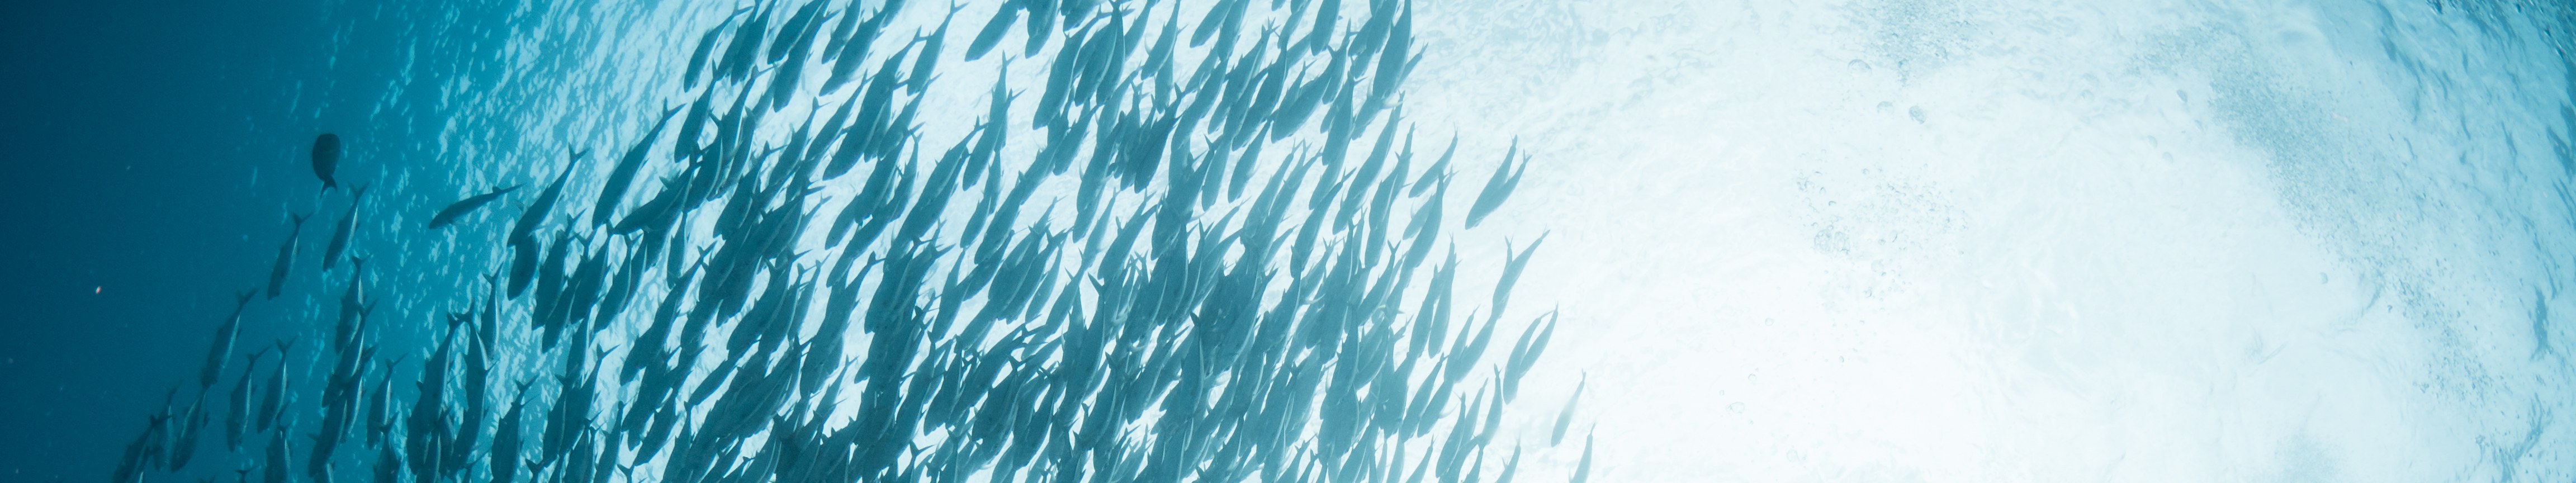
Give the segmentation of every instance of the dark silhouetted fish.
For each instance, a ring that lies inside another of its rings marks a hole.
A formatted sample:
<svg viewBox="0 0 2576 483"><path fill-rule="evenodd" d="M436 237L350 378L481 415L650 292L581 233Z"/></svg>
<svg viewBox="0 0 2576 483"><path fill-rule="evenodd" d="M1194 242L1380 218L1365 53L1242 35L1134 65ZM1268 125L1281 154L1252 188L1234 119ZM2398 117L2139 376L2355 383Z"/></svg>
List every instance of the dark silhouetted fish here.
<svg viewBox="0 0 2576 483"><path fill-rule="evenodd" d="M369 188L365 185L355 189L349 209L335 225L335 229L327 245L321 262L324 272L331 271L348 246L355 224L355 216Z"/></svg>
<svg viewBox="0 0 2576 483"><path fill-rule="evenodd" d="M251 373L255 368L260 357L266 353L266 347L247 355L248 361L236 380L236 384L228 391L229 409L226 425L226 447L238 451L244 434L248 432L248 425L251 421L250 401L248 397L253 377Z"/></svg>
<svg viewBox="0 0 2576 483"><path fill-rule="evenodd" d="M664 110L663 114L641 138L624 153L608 174L590 213L593 226L606 226L615 208L623 199L650 150L653 141L657 140L670 119L686 106L674 106Z"/></svg>
<svg viewBox="0 0 2576 483"><path fill-rule="evenodd" d="M266 286L266 298L273 299L282 293L283 286L288 276L295 250L296 242L299 237L301 224L311 215L298 216L290 214L292 225L289 237L281 244Z"/></svg>
<svg viewBox="0 0 2576 483"><path fill-rule="evenodd" d="M323 191L327 191L337 186L334 176L343 153L341 138L334 133L322 133L315 138L310 154L313 171L323 184Z"/></svg>
<svg viewBox="0 0 2576 483"><path fill-rule="evenodd" d="M505 243L519 243L533 240L533 232L551 213L562 192L563 185L585 153L573 150L569 156L571 162L565 166L558 176L543 189L536 199L532 200L512 226L511 230L505 238Z"/></svg>
<svg viewBox="0 0 2576 483"><path fill-rule="evenodd" d="M200 370L200 383L201 389L209 387L218 379L233 350L238 335L241 315L248 303L254 296L256 292L244 292L237 295L237 306L216 330L205 361Z"/></svg>
<svg viewBox="0 0 2576 483"><path fill-rule="evenodd" d="M497 199L501 196L517 189L519 185L512 185L489 192L468 197L449 204L430 218L426 223L426 228L434 230L442 228L454 222L457 218Z"/></svg>
<svg viewBox="0 0 2576 483"><path fill-rule="evenodd" d="M294 340L280 341L277 345L279 355L278 362L267 383L263 386L266 391L256 415L256 428L262 432L275 427L286 404L286 388L288 384L288 358Z"/></svg>

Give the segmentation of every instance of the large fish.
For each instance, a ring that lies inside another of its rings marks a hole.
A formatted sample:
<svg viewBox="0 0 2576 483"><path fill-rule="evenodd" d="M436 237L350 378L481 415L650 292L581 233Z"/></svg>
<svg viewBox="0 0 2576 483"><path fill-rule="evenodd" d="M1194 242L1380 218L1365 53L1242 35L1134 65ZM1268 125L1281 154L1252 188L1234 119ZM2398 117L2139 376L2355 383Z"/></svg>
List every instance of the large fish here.
<svg viewBox="0 0 2576 483"><path fill-rule="evenodd" d="M335 172L343 152L341 138L332 133L322 133L315 138L310 154L313 171L323 184L323 192L336 187Z"/></svg>
<svg viewBox="0 0 2576 483"><path fill-rule="evenodd" d="M512 185L489 192L472 196L453 202L432 216L426 223L426 228L434 230L439 229L453 223L457 218L493 201L519 187L518 185Z"/></svg>

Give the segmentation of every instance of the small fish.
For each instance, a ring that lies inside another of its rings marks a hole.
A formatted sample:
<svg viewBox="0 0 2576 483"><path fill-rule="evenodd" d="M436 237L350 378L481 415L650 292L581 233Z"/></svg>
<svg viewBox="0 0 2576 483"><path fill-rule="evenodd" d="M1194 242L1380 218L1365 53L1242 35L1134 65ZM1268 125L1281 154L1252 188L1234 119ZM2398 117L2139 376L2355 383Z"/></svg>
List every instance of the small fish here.
<svg viewBox="0 0 2576 483"><path fill-rule="evenodd" d="M457 218L497 199L501 196L517 189L520 185L512 185L494 191L465 198L452 203L432 216L425 225L429 229L436 230L453 223Z"/></svg>
<svg viewBox="0 0 2576 483"><path fill-rule="evenodd" d="M285 387L289 384L286 358L294 341L290 339L277 344L279 356L275 369L265 387L266 392L257 413L256 428L264 431L277 425L285 402Z"/></svg>
<svg viewBox="0 0 2576 483"><path fill-rule="evenodd" d="M219 377L234 347L239 331L240 315L257 292L244 292L237 295L237 307L216 330L214 343L210 346L206 362L202 367L200 375L201 389L211 386Z"/></svg>
<svg viewBox="0 0 2576 483"><path fill-rule="evenodd" d="M1576 470L1570 481L1572 483L1583 483L1588 480L1588 476L1592 466L1593 452L1593 436L1587 432L1584 451Z"/></svg>
<svg viewBox="0 0 2576 483"><path fill-rule="evenodd" d="M288 453L286 431L281 430L274 433L265 451L266 461L263 465L264 469L264 482L269 483L288 483Z"/></svg>
<svg viewBox="0 0 2576 483"><path fill-rule="evenodd" d="M670 106L654 124L620 159L610 172L590 214L595 227L608 225L612 213L629 189L647 154L653 141L658 139L669 121L686 106Z"/></svg>
<svg viewBox="0 0 2576 483"><path fill-rule="evenodd" d="M332 133L322 133L316 137L310 153L313 171L322 182L325 192L337 186L334 176L343 151L340 137Z"/></svg>
<svg viewBox="0 0 2576 483"><path fill-rule="evenodd" d="M1517 141L1515 140L1503 163L1497 167L1494 176L1490 179L1471 206L1464 225L1471 229L1479 225L1483 219L1501 206L1516 187L1526 172L1528 161L1523 157L1518 169L1513 167L1512 162L1515 158L1522 158L1517 153Z"/></svg>
<svg viewBox="0 0 2576 483"><path fill-rule="evenodd" d="M1571 423L1580 397L1588 381L1588 373L1580 377L1577 386L1564 406L1554 424L1551 434L1550 445L1554 446L1560 443Z"/></svg>
<svg viewBox="0 0 2576 483"><path fill-rule="evenodd" d="M266 298L273 299L280 295L289 271L301 225L311 215L297 216L290 213L292 224L290 235L281 245L266 288Z"/></svg>
<svg viewBox="0 0 2576 483"><path fill-rule="evenodd" d="M366 186L356 187L352 200L350 209L335 225L335 230L326 247L325 254L322 261L323 270L327 272L333 269L347 247L355 224L355 215L359 208L359 204L368 190Z"/></svg>
<svg viewBox="0 0 2576 483"><path fill-rule="evenodd" d="M1543 234L1530 245L1522 248L1517 255L1509 255L1504 271L1497 282L1492 302L1493 315L1500 317L1509 300L1509 294L1537 248L1545 242L1548 233Z"/></svg>
<svg viewBox="0 0 2576 483"><path fill-rule="evenodd" d="M255 368L260 357L266 353L266 347L247 356L248 361L229 393L230 406L226 423L226 443L228 448L235 450L240 448L243 434L247 432L250 412L248 395L253 377L251 373Z"/></svg>
<svg viewBox="0 0 2576 483"><path fill-rule="evenodd" d="M524 210L521 216L513 223L512 228L505 240L513 243L533 240L533 232L553 211L553 207L561 196L563 184L586 152L570 151L571 158L575 164L567 165L563 170Z"/></svg>

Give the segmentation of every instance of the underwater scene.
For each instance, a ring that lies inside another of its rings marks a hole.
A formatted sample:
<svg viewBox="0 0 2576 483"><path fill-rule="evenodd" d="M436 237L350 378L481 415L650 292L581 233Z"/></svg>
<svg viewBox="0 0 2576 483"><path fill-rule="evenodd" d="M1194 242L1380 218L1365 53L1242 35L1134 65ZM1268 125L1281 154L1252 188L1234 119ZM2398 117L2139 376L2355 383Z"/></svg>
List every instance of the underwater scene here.
<svg viewBox="0 0 2576 483"><path fill-rule="evenodd" d="M2569 481L2575 474L2576 389L2576 158L2576 7L2554 1L1500 0L280 0L257 2L99 1L0 4L0 424L0 481L277 483L1294 482Z"/></svg>

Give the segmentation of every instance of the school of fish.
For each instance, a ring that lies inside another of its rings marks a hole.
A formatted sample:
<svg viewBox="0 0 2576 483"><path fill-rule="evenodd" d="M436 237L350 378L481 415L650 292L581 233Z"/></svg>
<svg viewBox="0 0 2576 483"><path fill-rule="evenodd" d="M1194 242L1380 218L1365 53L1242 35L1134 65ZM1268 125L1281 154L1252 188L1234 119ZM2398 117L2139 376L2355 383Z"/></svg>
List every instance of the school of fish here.
<svg viewBox="0 0 2576 483"><path fill-rule="evenodd" d="M1568 399L1543 442L1498 438L1504 413L1555 334L1557 313L1506 310L1512 286L1546 236L1509 248L1489 306L1461 311L1452 294L1462 260L1443 234L1476 227L1503 207L1531 160L1515 146L1458 217L1446 215L1459 141L1418 161L1414 126L1403 119L1401 83L1418 62L1410 0L1216 0L1185 10L1178 0L1005 0L972 7L994 14L973 27L955 4L935 26L897 27L903 0L769 0L741 8L696 38L673 99L635 139L600 140L617 154L597 160L576 146L542 178L473 190L433 213L369 209L366 183L336 191L367 140L320 133L310 151L318 191L346 204L313 266L296 213L269 275L218 323L191 400L178 384L127 447L111 481L135 483L204 463L240 482L692 482L1013 481L1511 482L1522 471L1522 449L1565 444L1576 402ZM472 294L431 315L378 313L380 292L353 237L381 233L427 240L472 225L509 227L499 243L457 237L452 250L493 254ZM245 307L292 290L338 291L338 311L275 343L240 342ZM1044 68L1044 85L1016 87L999 75L983 112L926 112L921 101L946 70ZM920 119L980 115L971 133L950 143L924 139ZM385 324L433 324L430 341L389 340ZM1576 468L1546 476L1585 482L1593 468L1589 435ZM289 273L316 268L334 287L291 287ZM800 111L801 122L764 123L771 113Z"/></svg>

